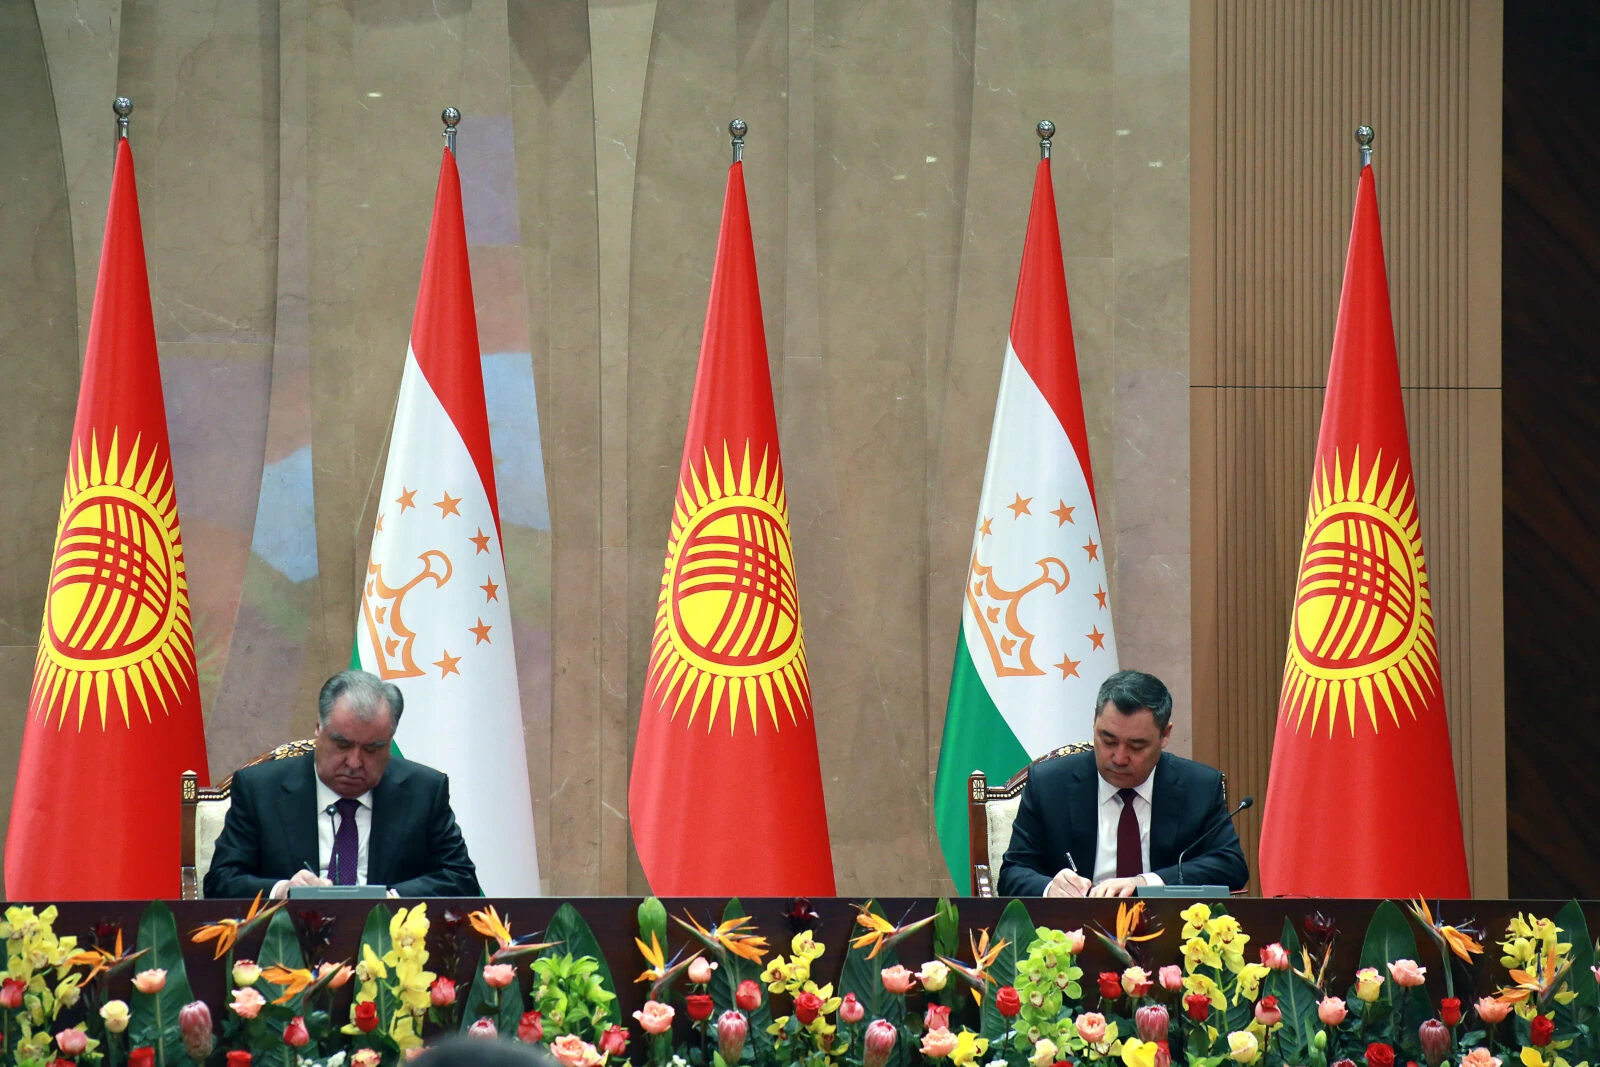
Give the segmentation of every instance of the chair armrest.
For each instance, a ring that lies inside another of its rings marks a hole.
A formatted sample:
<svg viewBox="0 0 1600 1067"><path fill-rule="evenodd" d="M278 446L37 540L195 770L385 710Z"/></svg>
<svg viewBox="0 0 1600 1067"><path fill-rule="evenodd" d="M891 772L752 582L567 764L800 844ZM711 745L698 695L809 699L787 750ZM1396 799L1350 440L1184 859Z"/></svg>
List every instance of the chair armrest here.
<svg viewBox="0 0 1600 1067"><path fill-rule="evenodd" d="M981 897L994 897L994 893L989 865L984 864L975 865L973 872L976 885L976 896Z"/></svg>

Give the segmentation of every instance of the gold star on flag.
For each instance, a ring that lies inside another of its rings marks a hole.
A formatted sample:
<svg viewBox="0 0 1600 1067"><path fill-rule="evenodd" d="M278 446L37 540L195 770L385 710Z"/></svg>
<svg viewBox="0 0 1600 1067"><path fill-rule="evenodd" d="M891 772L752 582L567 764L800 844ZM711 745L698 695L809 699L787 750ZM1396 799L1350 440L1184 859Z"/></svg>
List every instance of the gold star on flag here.
<svg viewBox="0 0 1600 1067"><path fill-rule="evenodd" d="M394 501L400 505L402 514L406 509L415 507L414 498L417 490L408 490L402 485L402 494Z"/></svg>
<svg viewBox="0 0 1600 1067"><path fill-rule="evenodd" d="M1015 494L1014 504L1005 506L1014 513L1014 519L1019 518L1024 514L1032 514L1029 508L1032 498L1022 498L1019 494Z"/></svg>
<svg viewBox="0 0 1600 1067"><path fill-rule="evenodd" d="M1101 585L1094 594L1099 606L1103 611L1107 606L1107 593Z"/></svg>
<svg viewBox="0 0 1600 1067"><path fill-rule="evenodd" d="M1064 652L1062 661L1052 666L1054 666L1062 671L1062 677L1064 681L1067 677L1079 676L1077 669L1081 661L1072 661Z"/></svg>
<svg viewBox="0 0 1600 1067"><path fill-rule="evenodd" d="M441 519L452 514L460 516L458 506L462 498L451 498L446 489L440 502L434 502L434 506L441 508Z"/></svg>
<svg viewBox="0 0 1600 1067"><path fill-rule="evenodd" d="M1053 509L1050 513L1058 518L1058 528L1062 525L1070 522L1074 523L1073 514L1075 507L1069 507L1061 500L1057 509Z"/></svg>
<svg viewBox="0 0 1600 1067"><path fill-rule="evenodd" d="M480 554L488 552L488 544L491 539L489 535L484 534L480 525L476 536L468 538L477 546L476 554Z"/></svg>
<svg viewBox="0 0 1600 1067"><path fill-rule="evenodd" d="M489 633L493 626L484 623L479 616L477 626L468 628L469 632L473 633L477 639L475 643L480 644L490 641Z"/></svg>
<svg viewBox="0 0 1600 1067"><path fill-rule="evenodd" d="M1104 633L1100 632L1096 626L1086 636L1092 643L1094 649L1104 649Z"/></svg>
<svg viewBox="0 0 1600 1067"><path fill-rule="evenodd" d="M457 665L462 657L457 656L452 657L447 650L443 650L443 658L439 661L434 661L434 665L441 669L441 678L453 674L460 675Z"/></svg>
<svg viewBox="0 0 1600 1067"><path fill-rule="evenodd" d="M499 587L492 581L492 577L488 577L485 584L478 587L486 592L486 602L498 600L497 592Z"/></svg>
<svg viewBox="0 0 1600 1067"><path fill-rule="evenodd" d="M1098 559L1097 555L1099 547L1090 537L1086 545L1083 547L1088 554L1089 560L1094 561Z"/></svg>
<svg viewBox="0 0 1600 1067"><path fill-rule="evenodd" d="M990 536L992 532L991 528L992 518L985 517L980 525L979 530L981 536L984 537Z"/></svg>

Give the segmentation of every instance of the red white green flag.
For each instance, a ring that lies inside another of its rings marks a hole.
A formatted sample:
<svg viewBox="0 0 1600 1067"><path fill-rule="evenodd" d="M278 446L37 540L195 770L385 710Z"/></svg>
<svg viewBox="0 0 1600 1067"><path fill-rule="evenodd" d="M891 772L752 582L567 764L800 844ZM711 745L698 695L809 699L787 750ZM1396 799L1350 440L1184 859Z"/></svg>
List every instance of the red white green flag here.
<svg viewBox="0 0 1600 1067"><path fill-rule="evenodd" d="M958 888L968 883L967 781L971 771L982 768L992 781L1002 782L1032 760L1067 742L1089 739L1098 687L1118 667L1092 473L1049 160L1039 162L963 598L962 613L935 788L935 816L941 850Z"/></svg>
<svg viewBox="0 0 1600 1067"><path fill-rule="evenodd" d="M142 899L179 895L179 788L182 771L195 770L203 784L209 782L185 567L131 150L125 138L119 142L82 380L5 850L5 889L9 900Z"/></svg>
<svg viewBox="0 0 1600 1067"><path fill-rule="evenodd" d="M1354 897L1468 897L1470 890L1413 471L1405 420L1374 181L1370 165L1361 172L1298 573L1259 852L1259 868L1263 895ZM1329 841L1329 817L1343 829L1337 842Z"/></svg>
<svg viewBox="0 0 1600 1067"><path fill-rule="evenodd" d="M636 848L653 892L658 895L832 896L835 888L788 521L786 496L741 162L730 169L706 320L673 512L630 785L629 815ZM706 791L692 786L708 774L739 787Z"/></svg>

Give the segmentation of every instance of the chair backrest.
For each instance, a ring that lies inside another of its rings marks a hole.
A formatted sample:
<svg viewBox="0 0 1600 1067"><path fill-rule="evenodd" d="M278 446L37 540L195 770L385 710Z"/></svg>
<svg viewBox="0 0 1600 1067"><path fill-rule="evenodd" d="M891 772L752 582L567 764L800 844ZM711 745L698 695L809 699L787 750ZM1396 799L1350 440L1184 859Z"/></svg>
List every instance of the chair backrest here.
<svg viewBox="0 0 1600 1067"><path fill-rule="evenodd" d="M215 842L222 830L231 801L232 773L214 787L200 787L195 771L184 771L181 777L180 808L181 828L180 883L182 899L201 899L203 882L211 863ZM249 761L246 767L273 760L295 757L310 753L314 747L314 739L301 739L283 744Z"/></svg>
<svg viewBox="0 0 1600 1067"><path fill-rule="evenodd" d="M1032 766L1045 760L1093 750L1092 742L1073 742L1045 754L1024 767L1001 786L990 787L985 772L976 769L969 777L969 853L972 896L993 897L1003 856L1008 846L1020 803L1020 797Z"/></svg>

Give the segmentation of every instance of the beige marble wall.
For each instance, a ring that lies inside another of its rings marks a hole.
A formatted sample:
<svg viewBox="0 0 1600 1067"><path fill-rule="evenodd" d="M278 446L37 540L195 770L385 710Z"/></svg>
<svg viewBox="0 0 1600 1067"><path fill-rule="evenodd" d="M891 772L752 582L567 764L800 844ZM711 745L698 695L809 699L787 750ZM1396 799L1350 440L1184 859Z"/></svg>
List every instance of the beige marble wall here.
<svg viewBox="0 0 1600 1067"><path fill-rule="evenodd" d="M932 1L478 0L92 0L40 3L0 43L6 101L54 101L49 153L0 161L5 191L28 208L0 212L0 341L34 396L5 395L8 443L27 460L0 473L10 517L0 558L0 765L15 755L106 197L111 94L136 96L134 139L199 635L211 757L219 773L309 723L313 686L345 660L436 177L440 107L464 110L460 151L483 350L506 382L493 432L502 477L519 483L506 539L543 872L553 893L613 893L644 889L627 833L627 770L725 179L729 117L749 120L746 175L783 444L835 861L841 893L914 893L949 887L934 846L930 804L958 606L1037 151L1033 123L1056 121L1055 180L1122 659L1164 675L1186 708L1189 693L1188 0ZM725 770L685 772L711 794L729 787Z"/></svg>

